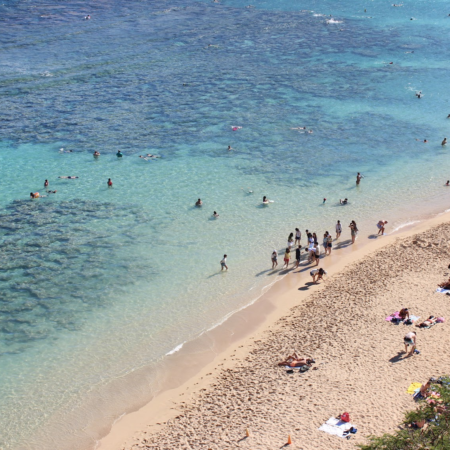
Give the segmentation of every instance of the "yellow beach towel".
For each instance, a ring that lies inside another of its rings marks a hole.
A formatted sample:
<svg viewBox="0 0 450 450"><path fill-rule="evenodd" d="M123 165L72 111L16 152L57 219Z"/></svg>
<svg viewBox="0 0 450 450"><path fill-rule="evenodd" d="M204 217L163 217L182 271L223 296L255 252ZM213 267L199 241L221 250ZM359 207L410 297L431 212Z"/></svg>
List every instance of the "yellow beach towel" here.
<svg viewBox="0 0 450 450"><path fill-rule="evenodd" d="M408 387L407 392L408 394L413 395L416 390L422 386L422 384L417 382L414 382Z"/></svg>

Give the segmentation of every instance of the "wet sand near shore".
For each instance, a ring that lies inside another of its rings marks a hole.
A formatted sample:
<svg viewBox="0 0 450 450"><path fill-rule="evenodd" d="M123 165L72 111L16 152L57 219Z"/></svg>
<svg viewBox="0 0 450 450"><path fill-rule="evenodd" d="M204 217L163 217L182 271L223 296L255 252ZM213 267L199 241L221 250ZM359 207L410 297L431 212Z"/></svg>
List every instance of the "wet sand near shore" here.
<svg viewBox="0 0 450 450"><path fill-rule="evenodd" d="M450 360L444 355L450 343L446 322L424 330L413 326L395 325L384 320L386 316L404 307L423 320L429 316L450 318L450 297L435 292L438 283L448 278L450 255L450 227L448 214L431 220L399 239L392 236L386 237L383 248L370 252L354 263L340 259L344 269L331 275L326 282L312 288L304 276L294 282L285 293L281 293L277 301L292 308L275 320L267 319L257 332L233 345L184 385L166 392L142 409L125 417L114 426L111 433L98 443L97 448L144 449L209 449L247 448L270 449L282 447L290 434L293 443L289 448L308 449L353 448L356 443L364 442L367 435L393 431L403 418L403 413L416 405L406 390L412 382L423 382L430 377L450 373ZM348 441L319 431L318 427L332 416L336 416L347 410L358 432ZM304 374L296 372L289 374L276 364L293 352L316 359L313 368ZM403 335L412 330L417 331L419 355L404 357Z"/></svg>

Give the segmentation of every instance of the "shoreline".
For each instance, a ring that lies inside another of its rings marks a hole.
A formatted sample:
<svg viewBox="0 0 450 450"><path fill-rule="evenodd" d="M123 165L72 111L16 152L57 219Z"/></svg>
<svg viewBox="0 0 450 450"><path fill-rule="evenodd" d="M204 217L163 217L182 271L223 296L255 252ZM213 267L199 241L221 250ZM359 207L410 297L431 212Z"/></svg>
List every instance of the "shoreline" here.
<svg viewBox="0 0 450 450"><path fill-rule="evenodd" d="M233 314L224 321L192 341L185 343L180 350L167 356L161 371L167 375L158 394L141 408L124 414L114 422L109 432L93 446L97 449L121 449L139 439L158 431L159 426L174 417L178 412L173 410L173 404L182 394L186 404L194 400L201 390L206 389L214 379L214 372L232 367L248 355L246 349L278 321L289 314L291 309L304 303L312 293L320 292L328 283L324 283L298 291L305 282L305 276L291 276L292 272L298 273L298 270L290 271L273 285L250 305ZM360 241L341 252L335 253L321 260L320 267L325 267L330 278L358 262L397 241L437 226L450 220L450 212L443 212L430 218L408 223L396 232L371 241L367 237L363 245L356 247ZM310 266L300 266L301 275L305 272L309 281Z"/></svg>

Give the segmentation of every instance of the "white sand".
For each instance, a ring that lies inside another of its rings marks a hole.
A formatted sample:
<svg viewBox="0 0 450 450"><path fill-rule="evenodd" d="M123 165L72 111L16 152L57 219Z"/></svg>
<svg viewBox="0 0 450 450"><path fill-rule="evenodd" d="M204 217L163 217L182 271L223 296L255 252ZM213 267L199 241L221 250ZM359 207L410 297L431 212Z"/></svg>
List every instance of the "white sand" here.
<svg viewBox="0 0 450 450"><path fill-rule="evenodd" d="M447 267L450 262L450 224L443 223L418 235L398 240L386 238L387 246L346 267L320 286L308 287L309 276L304 275L286 296L295 304L296 299L305 297L303 290L311 292L301 304L294 306L288 314L271 324L265 324L263 330L230 349L211 366L179 388L163 395L113 428L112 433L98 444L100 449L228 449L233 448L276 449L282 447L290 434L293 443L289 448L309 450L354 448L355 443L364 442L367 435L394 431L402 419L404 412L415 407L412 397L405 392L412 381L425 382L429 377L450 374L448 323L438 324L430 329L391 324L384 319L391 313L407 306L411 313L424 319L430 315L450 319L450 296L434 293L438 283L449 277ZM348 441L317 430L323 423L347 410L358 432ZM295 350L302 355L315 358L317 370L290 374L275 364ZM410 331L417 331L420 355L405 358L403 336ZM251 437L244 438L248 427Z"/></svg>

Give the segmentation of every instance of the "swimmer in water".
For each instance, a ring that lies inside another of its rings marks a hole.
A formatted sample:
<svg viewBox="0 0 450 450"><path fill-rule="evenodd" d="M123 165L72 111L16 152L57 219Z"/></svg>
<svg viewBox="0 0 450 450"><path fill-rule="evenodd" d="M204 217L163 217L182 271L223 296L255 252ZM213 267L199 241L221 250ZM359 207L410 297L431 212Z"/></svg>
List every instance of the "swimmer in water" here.
<svg viewBox="0 0 450 450"><path fill-rule="evenodd" d="M111 178L109 178L107 182L107 186L110 187L114 186L113 185Z"/></svg>
<svg viewBox="0 0 450 450"><path fill-rule="evenodd" d="M450 117L450 113L447 117L448 120Z"/></svg>
<svg viewBox="0 0 450 450"><path fill-rule="evenodd" d="M148 154L145 156L152 158L160 158L162 157L158 155Z"/></svg>
<svg viewBox="0 0 450 450"><path fill-rule="evenodd" d="M327 199L325 197L323 200L323 204L325 204Z"/></svg>
<svg viewBox="0 0 450 450"><path fill-rule="evenodd" d="M415 94L416 96L416 97L420 99L422 96L422 92L421 91Z"/></svg>
<svg viewBox="0 0 450 450"><path fill-rule="evenodd" d="M148 158L141 155L139 155L139 158L141 158L145 160L146 161L148 161Z"/></svg>
<svg viewBox="0 0 450 450"><path fill-rule="evenodd" d="M228 147L228 151L235 150L229 145Z"/></svg>
<svg viewBox="0 0 450 450"><path fill-rule="evenodd" d="M306 127L293 127L295 128L291 128L291 130L306 130Z"/></svg>
<svg viewBox="0 0 450 450"><path fill-rule="evenodd" d="M346 197L344 200L340 199L340 204L343 205L344 205L348 204L348 200Z"/></svg>
<svg viewBox="0 0 450 450"><path fill-rule="evenodd" d="M96 150L93 154L94 158L96 158L100 156L100 153L97 151Z"/></svg>
<svg viewBox="0 0 450 450"><path fill-rule="evenodd" d="M45 191L49 194L55 194L57 191L56 190L52 191L50 190Z"/></svg>
<svg viewBox="0 0 450 450"><path fill-rule="evenodd" d="M232 131L236 131L240 129L242 129L242 127L240 126L232 126Z"/></svg>
<svg viewBox="0 0 450 450"><path fill-rule="evenodd" d="M356 179L356 184L359 185L361 180L363 177L358 171Z"/></svg>
<svg viewBox="0 0 450 450"><path fill-rule="evenodd" d="M60 176L57 178L64 179L77 179L80 177L76 176Z"/></svg>
<svg viewBox="0 0 450 450"><path fill-rule="evenodd" d="M203 205L202 200L199 198L195 204L195 206L199 207Z"/></svg>
<svg viewBox="0 0 450 450"><path fill-rule="evenodd" d="M219 215L215 210L213 213L213 217L216 218L220 217L219 216Z"/></svg>
<svg viewBox="0 0 450 450"><path fill-rule="evenodd" d="M445 137L441 144L443 146L445 146L447 143L447 138Z"/></svg>
<svg viewBox="0 0 450 450"><path fill-rule="evenodd" d="M90 20L91 18L90 14L89 16L88 14L86 17L85 15L85 20Z"/></svg>
<svg viewBox="0 0 450 450"><path fill-rule="evenodd" d="M47 178L44 183L44 187L48 187L49 184Z"/></svg>
<svg viewBox="0 0 450 450"><path fill-rule="evenodd" d="M121 151L119 150L116 155L116 156L120 158L124 156L123 155Z"/></svg>
<svg viewBox="0 0 450 450"><path fill-rule="evenodd" d="M309 134L313 134L313 130L308 130L307 133Z"/></svg>
<svg viewBox="0 0 450 450"><path fill-rule="evenodd" d="M62 153L70 153L74 151L71 150L64 150L64 148L61 148L59 151Z"/></svg>
<svg viewBox="0 0 450 450"><path fill-rule="evenodd" d="M444 185L446 186L450 186L450 180L447 180L446 184Z"/></svg>
<svg viewBox="0 0 450 450"><path fill-rule="evenodd" d="M30 198L32 199L39 198L40 196L39 192L35 192L37 193L30 193Z"/></svg>
<svg viewBox="0 0 450 450"><path fill-rule="evenodd" d="M268 204L269 202L269 201L266 196L263 196L263 204Z"/></svg>

